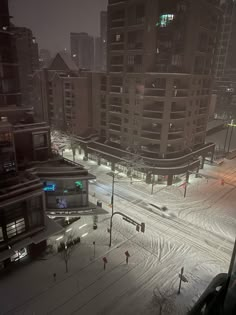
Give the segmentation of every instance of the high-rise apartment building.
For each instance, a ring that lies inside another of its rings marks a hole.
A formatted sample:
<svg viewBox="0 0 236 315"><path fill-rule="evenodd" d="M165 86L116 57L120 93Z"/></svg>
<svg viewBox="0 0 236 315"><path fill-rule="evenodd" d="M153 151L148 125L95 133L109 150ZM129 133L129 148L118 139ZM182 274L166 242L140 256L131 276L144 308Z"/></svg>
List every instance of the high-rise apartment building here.
<svg viewBox="0 0 236 315"><path fill-rule="evenodd" d="M19 77L18 73L17 56L14 35L10 28L10 24L8 8L8 1L6 0L1 1L0 20L0 43L1 41L0 50L0 78L1 82L0 89L0 112L3 107L13 107L21 105L21 97L19 85Z"/></svg>
<svg viewBox="0 0 236 315"><path fill-rule="evenodd" d="M219 39L217 49L216 69L215 82L215 91L217 96L216 101L216 116L225 119L229 121L236 118L236 111L235 107L236 101L236 65L235 61L236 47L236 5L235 1L231 0L224 0L221 6L222 11L221 24L219 35Z"/></svg>
<svg viewBox="0 0 236 315"><path fill-rule="evenodd" d="M35 121L32 108L21 106L18 76L18 67L15 40L16 36L11 28L7 0L1 0L0 5L0 269L23 258L28 255L32 257L40 254L45 249L47 238L63 229L47 217L46 213L52 213L60 216L66 212L69 216L78 216L78 211L94 208L88 201L88 179L95 179L81 166L64 159L57 155L53 155L51 151L50 129L47 123Z"/></svg>
<svg viewBox="0 0 236 315"><path fill-rule="evenodd" d="M43 68L48 66L51 61L52 55L51 57L51 52L47 49L40 49L39 56L39 62L40 68Z"/></svg>
<svg viewBox="0 0 236 315"><path fill-rule="evenodd" d="M11 26L11 29L14 33L16 44L19 75L21 94L22 98L21 99L23 106L30 106L31 84L31 77L33 72L39 69L39 62L38 45L35 38L32 33L30 29L23 27L19 27Z"/></svg>
<svg viewBox="0 0 236 315"><path fill-rule="evenodd" d="M108 75L101 80L101 101L100 110L97 116L100 121L99 129L102 141L89 145L89 151L102 152L106 159L112 159L118 164L117 156L123 159L127 152L135 147L148 165L154 174L169 175L167 183L171 184L174 175L185 171L195 159L195 167L200 164L194 157L202 155L202 162L209 151L214 150L213 146L205 146L205 137L214 71L216 42L221 11L217 0L213 1L207 0L193 1L181 0L177 1L165 0L156 1L152 0L140 1L110 0L108 4L108 27L107 42L108 62L107 67Z"/></svg>
<svg viewBox="0 0 236 315"><path fill-rule="evenodd" d="M94 38L86 33L85 32L77 33L72 33L74 32L70 33L71 54L71 55L76 65L81 69L85 69L92 70L94 66Z"/></svg>
<svg viewBox="0 0 236 315"><path fill-rule="evenodd" d="M92 127L92 117L93 113L92 102L92 73L80 71L73 61L70 55L64 52L58 53L52 61L48 68L35 72L32 79L33 87L33 104L36 116L40 120L48 122L53 128L79 136L89 133Z"/></svg>
<svg viewBox="0 0 236 315"><path fill-rule="evenodd" d="M95 49L94 54L95 52L94 59L94 70L97 71L101 71L102 67L102 48L101 37L95 37L94 42L94 47Z"/></svg>
<svg viewBox="0 0 236 315"><path fill-rule="evenodd" d="M107 12L105 11L101 11L100 16L100 30L101 46L102 70L105 71L106 71L107 67Z"/></svg>

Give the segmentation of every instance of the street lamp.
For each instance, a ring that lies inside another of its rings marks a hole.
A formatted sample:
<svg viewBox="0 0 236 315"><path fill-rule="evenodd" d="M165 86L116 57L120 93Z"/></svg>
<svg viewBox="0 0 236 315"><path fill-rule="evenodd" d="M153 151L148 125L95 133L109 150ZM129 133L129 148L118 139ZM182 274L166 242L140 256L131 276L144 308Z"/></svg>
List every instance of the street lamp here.
<svg viewBox="0 0 236 315"><path fill-rule="evenodd" d="M115 180L115 176L119 174L120 173L117 173L113 172L112 175L112 190L111 201L112 213L111 217L113 217L114 211L114 188ZM109 247L111 247L112 230L112 220L110 220L110 236Z"/></svg>

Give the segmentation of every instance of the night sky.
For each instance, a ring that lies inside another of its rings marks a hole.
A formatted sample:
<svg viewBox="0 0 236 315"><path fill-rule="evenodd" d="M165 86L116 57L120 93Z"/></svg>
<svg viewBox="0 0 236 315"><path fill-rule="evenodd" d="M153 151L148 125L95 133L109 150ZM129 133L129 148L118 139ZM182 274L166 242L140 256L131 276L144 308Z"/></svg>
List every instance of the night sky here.
<svg viewBox="0 0 236 315"><path fill-rule="evenodd" d="M53 53L64 49L65 48L70 49L69 36L70 32L86 32L94 36L98 36L100 31L100 11L107 9L107 0L9 0L9 5L10 13L13 17L12 22L17 26L24 26L31 29L39 44L39 48L44 48L48 49Z"/></svg>

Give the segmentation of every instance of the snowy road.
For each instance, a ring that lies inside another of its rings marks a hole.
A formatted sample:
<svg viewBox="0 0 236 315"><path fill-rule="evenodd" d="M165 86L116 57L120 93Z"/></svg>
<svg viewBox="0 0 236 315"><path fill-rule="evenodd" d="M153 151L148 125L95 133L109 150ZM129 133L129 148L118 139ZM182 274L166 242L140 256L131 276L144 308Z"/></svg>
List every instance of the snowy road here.
<svg viewBox="0 0 236 315"><path fill-rule="evenodd" d="M76 235L84 236L73 255L73 259L69 262L69 274L65 274L63 262L58 255L34 263L1 280L0 285L0 295L6 297L2 302L0 314L19 315L37 315L56 314L61 315L74 314L85 315L96 314L100 315L127 314L157 315L157 305L153 297L153 290L158 287L171 293L176 306L173 315L184 314L216 274L227 271L236 230L235 197L235 184L236 162L221 168L208 167L202 171L208 178L195 178L191 176L186 198L183 198L183 189L179 185L168 187L158 185L154 187L154 195L150 195L151 187L141 182L131 184L125 177L115 182L114 210L123 212L140 223L145 221L146 227L145 233L137 232L134 226L126 222L119 216L113 216L113 229L112 248L108 248L109 236L107 232L111 210L110 206L112 177L108 168L79 160L79 163L84 164L97 178L96 184L90 184L90 198L93 203L101 199L103 206L109 213L98 217L98 230L92 230L92 217L83 217L72 225L73 231ZM185 269L185 274L188 280L183 286L181 295L176 294L178 287L178 273L183 265ZM165 213L149 205L150 203L160 206L167 205L169 218ZM130 255L129 264L125 263L125 253L128 249ZM104 271L102 259L106 255L108 263ZM93 244L96 240L96 258L93 259ZM224 187L219 183L223 175L225 180ZM52 273L57 272L57 279L54 283ZM21 286L21 291L17 288L19 282ZM71 157L68 153L67 158Z"/></svg>

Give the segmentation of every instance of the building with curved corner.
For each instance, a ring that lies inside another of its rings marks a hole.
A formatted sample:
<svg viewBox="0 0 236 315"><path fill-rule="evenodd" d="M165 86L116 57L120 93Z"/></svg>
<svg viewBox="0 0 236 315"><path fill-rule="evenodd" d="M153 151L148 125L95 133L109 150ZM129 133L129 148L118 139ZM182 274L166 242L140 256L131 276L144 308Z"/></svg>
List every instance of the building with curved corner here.
<svg viewBox="0 0 236 315"><path fill-rule="evenodd" d="M132 156L134 148L145 161L153 174L168 177L168 184L172 183L173 176L189 169L194 169L199 166L199 157L204 166L204 160L209 153L213 155L214 145L205 144L206 131L212 92L212 85L214 76L215 52L221 12L220 1L209 1L205 0L197 1L171 1L167 0L154 1L108 0L107 68L107 75L101 75L101 87L100 104L96 103L96 113L95 124L100 136L100 140L87 144L88 157L99 156L106 160L110 163L110 156L125 158L127 152Z"/></svg>

